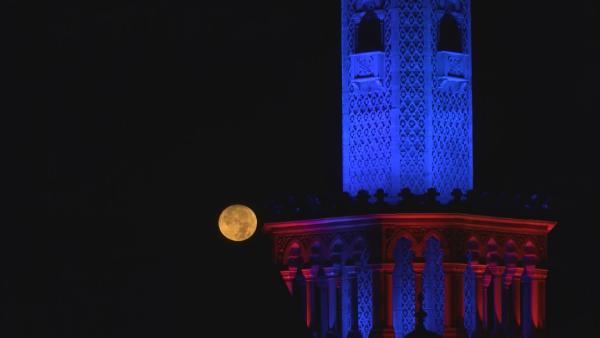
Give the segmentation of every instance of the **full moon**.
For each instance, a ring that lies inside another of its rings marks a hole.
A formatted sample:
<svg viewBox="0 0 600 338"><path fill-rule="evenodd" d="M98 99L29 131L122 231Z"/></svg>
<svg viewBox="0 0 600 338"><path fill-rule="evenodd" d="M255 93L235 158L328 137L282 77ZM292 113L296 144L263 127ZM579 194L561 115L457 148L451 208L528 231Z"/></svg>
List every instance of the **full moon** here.
<svg viewBox="0 0 600 338"><path fill-rule="evenodd" d="M246 240L253 235L257 227L257 219L255 213L249 207L238 204L237 204L226 207L221 213L218 222L221 233L227 238L233 241L242 241Z"/></svg>

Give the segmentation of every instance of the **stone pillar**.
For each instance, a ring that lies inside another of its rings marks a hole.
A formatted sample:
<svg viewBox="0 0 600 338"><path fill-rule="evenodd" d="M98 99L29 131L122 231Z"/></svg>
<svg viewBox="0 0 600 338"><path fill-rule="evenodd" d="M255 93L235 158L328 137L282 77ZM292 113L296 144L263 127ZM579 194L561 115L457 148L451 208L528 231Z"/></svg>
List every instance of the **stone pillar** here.
<svg viewBox="0 0 600 338"><path fill-rule="evenodd" d="M521 324L521 279L522 269L518 267L513 278L512 287L513 285L513 307L515 323L517 328L520 328Z"/></svg>
<svg viewBox="0 0 600 338"><path fill-rule="evenodd" d="M313 331L315 326L315 318L313 318L315 311L316 302L315 297L315 280L316 274L312 268L305 268L307 269L302 269L302 273L305 278L306 282L306 323L309 328Z"/></svg>
<svg viewBox="0 0 600 338"><path fill-rule="evenodd" d="M545 329L546 325L545 320L545 309L546 301L545 292L546 286L547 270L534 268L531 274L531 307L533 323L536 329L541 330Z"/></svg>
<svg viewBox="0 0 600 338"><path fill-rule="evenodd" d="M348 333L346 338L360 338L361 336L358 326L358 302L357 297L358 293L357 282L357 268L354 266L345 266L347 280L349 287L349 301L348 303L350 308L348 309L350 317L350 324Z"/></svg>
<svg viewBox="0 0 600 338"><path fill-rule="evenodd" d="M532 310L532 279L531 275L533 271L529 267L525 267L523 275L521 279L521 304L522 308L521 315L521 326L522 336L525 338L532 338L534 329Z"/></svg>
<svg viewBox="0 0 600 338"><path fill-rule="evenodd" d="M326 278L327 285L328 301L328 321L327 330L328 334L334 335L339 332L340 324L338 321L340 308L339 310L339 300L339 272L340 272L338 267L325 267L324 270Z"/></svg>
<svg viewBox="0 0 600 338"><path fill-rule="evenodd" d="M514 301L513 303L514 295L513 280L514 272L513 267L507 267L503 277L502 292L502 321L501 321L504 334L505 338L514 338L516 331L515 327L514 312Z"/></svg>
<svg viewBox="0 0 600 338"><path fill-rule="evenodd" d="M494 278L494 307L496 323L502 324L502 300L503 278L503 274L505 267L501 266L496 266L493 272Z"/></svg>
<svg viewBox="0 0 600 338"><path fill-rule="evenodd" d="M323 268L320 268L317 274L316 285L317 294L316 301L317 303L315 307L317 309L314 320L317 324L317 330L319 334L319 337L325 337L328 331L329 327L329 282Z"/></svg>
<svg viewBox="0 0 600 338"><path fill-rule="evenodd" d="M502 322L502 287L503 283L502 276L505 268L495 264L487 266L483 277L484 289L485 289L484 294L484 325L487 332L496 332L499 328Z"/></svg>
<svg viewBox="0 0 600 338"><path fill-rule="evenodd" d="M477 319L477 323L478 329L481 329L486 317L485 294L484 279L485 265L477 264L473 264L472 266L475 276L476 281L475 290L476 296Z"/></svg>
<svg viewBox="0 0 600 338"><path fill-rule="evenodd" d="M544 278L540 278L538 281L538 285L539 313L539 328L545 331L546 325L546 279L544 275Z"/></svg>
<svg viewBox="0 0 600 338"><path fill-rule="evenodd" d="M386 329L393 330L393 316L394 312L393 301L394 293L393 280L393 276L392 271L386 271L385 276L385 283L386 295L385 302L385 317Z"/></svg>

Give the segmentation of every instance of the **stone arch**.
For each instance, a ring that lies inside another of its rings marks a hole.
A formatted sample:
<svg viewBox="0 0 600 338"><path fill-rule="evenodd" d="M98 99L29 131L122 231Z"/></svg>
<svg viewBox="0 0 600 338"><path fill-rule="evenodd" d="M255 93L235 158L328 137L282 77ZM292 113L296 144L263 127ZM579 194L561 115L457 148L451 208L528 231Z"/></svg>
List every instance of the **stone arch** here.
<svg viewBox="0 0 600 338"><path fill-rule="evenodd" d="M509 266L513 266L517 264L518 258L518 249L517 245L514 240L510 239L505 242L504 247L504 257L505 265Z"/></svg>
<svg viewBox="0 0 600 338"><path fill-rule="evenodd" d="M360 262L363 257L367 252L367 244L365 240L362 236L356 236L353 240L348 253L348 259L351 264L355 264Z"/></svg>
<svg viewBox="0 0 600 338"><path fill-rule="evenodd" d="M503 253L505 268L502 278L501 302L502 302L501 310L502 322L507 337L514 337L516 332L515 313L515 286L514 279L516 272L516 267L518 260L518 247L514 240L508 239L504 244L504 255Z"/></svg>
<svg viewBox="0 0 600 338"><path fill-rule="evenodd" d="M479 262L479 258L481 255L481 246L476 236L470 236L468 240L465 243L465 255L470 254L470 262L475 263Z"/></svg>
<svg viewBox="0 0 600 338"><path fill-rule="evenodd" d="M442 17L439 23L438 32L437 51L449 51L453 52L462 53L463 51L462 36L460 28L454 16L450 13L446 12Z"/></svg>
<svg viewBox="0 0 600 338"><path fill-rule="evenodd" d="M382 22L374 11L368 11L361 19L358 25L357 30L356 53L376 51L383 51Z"/></svg>
<svg viewBox="0 0 600 338"><path fill-rule="evenodd" d="M296 240L292 240L288 245L285 251L283 263L284 265L293 266L297 267L302 265L305 261L306 251L303 246L301 242Z"/></svg>
<svg viewBox="0 0 600 338"><path fill-rule="evenodd" d="M328 261L334 264L341 264L345 261L347 246L344 240L340 237L335 237L330 243L327 254Z"/></svg>
<svg viewBox="0 0 600 338"><path fill-rule="evenodd" d="M448 250L448 246L444 236L436 230L432 230L427 232L423 238L423 239L419 246L419 250L420 250L417 254L417 256L423 256L427 245L427 241L432 238L436 239L439 243L444 255L448 255L449 254Z"/></svg>
<svg viewBox="0 0 600 338"><path fill-rule="evenodd" d="M485 245L485 258L486 268L483 275L484 299L484 306L486 314L483 319L484 321L484 325L487 329L494 328L499 319L496 314L499 313L499 309L501 305L497 292L500 290L497 278L495 278L498 271L497 268L500 262L500 255L499 253L500 247L493 237L488 239Z"/></svg>
<svg viewBox="0 0 600 338"><path fill-rule="evenodd" d="M322 245L320 240L316 239L311 242L311 243L309 247L308 258L309 263L312 265L317 265L322 263L324 255L323 250L323 245Z"/></svg>
<svg viewBox="0 0 600 338"><path fill-rule="evenodd" d="M394 261L394 252L396 248L398 241L403 238L410 242L410 248L414 255L417 250L417 243L415 238L410 233L406 231L402 231L395 234L387 243L385 254L385 259L388 261Z"/></svg>

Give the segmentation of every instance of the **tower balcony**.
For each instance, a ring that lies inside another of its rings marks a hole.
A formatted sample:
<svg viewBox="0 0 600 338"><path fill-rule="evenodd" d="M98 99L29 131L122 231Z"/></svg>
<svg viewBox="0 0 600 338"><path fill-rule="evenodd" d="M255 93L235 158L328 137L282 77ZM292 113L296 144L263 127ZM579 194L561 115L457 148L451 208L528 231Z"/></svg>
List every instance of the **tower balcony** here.
<svg viewBox="0 0 600 338"><path fill-rule="evenodd" d="M461 90L466 86L469 77L468 70L470 69L469 64L469 56L466 54L448 51L439 51L437 54L437 74L436 74L440 81L440 86L442 89Z"/></svg>
<svg viewBox="0 0 600 338"><path fill-rule="evenodd" d="M378 89L383 86L384 70L384 53L380 51L373 51L367 52L353 54L350 56L351 60L351 81L355 89Z"/></svg>

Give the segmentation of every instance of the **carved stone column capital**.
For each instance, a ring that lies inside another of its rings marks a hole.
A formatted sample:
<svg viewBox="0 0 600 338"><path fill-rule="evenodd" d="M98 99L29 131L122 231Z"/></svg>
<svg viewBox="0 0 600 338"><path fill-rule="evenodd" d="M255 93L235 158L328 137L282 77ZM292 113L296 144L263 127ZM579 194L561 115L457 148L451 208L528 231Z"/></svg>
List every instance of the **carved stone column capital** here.
<svg viewBox="0 0 600 338"><path fill-rule="evenodd" d="M323 268L325 275L328 278L335 278L339 277L340 273L340 269L339 268L334 266L335 267L327 267Z"/></svg>
<svg viewBox="0 0 600 338"><path fill-rule="evenodd" d="M315 269L311 268L304 268L303 270L302 268L302 273L306 281L311 281L315 279L317 274L316 273Z"/></svg>

